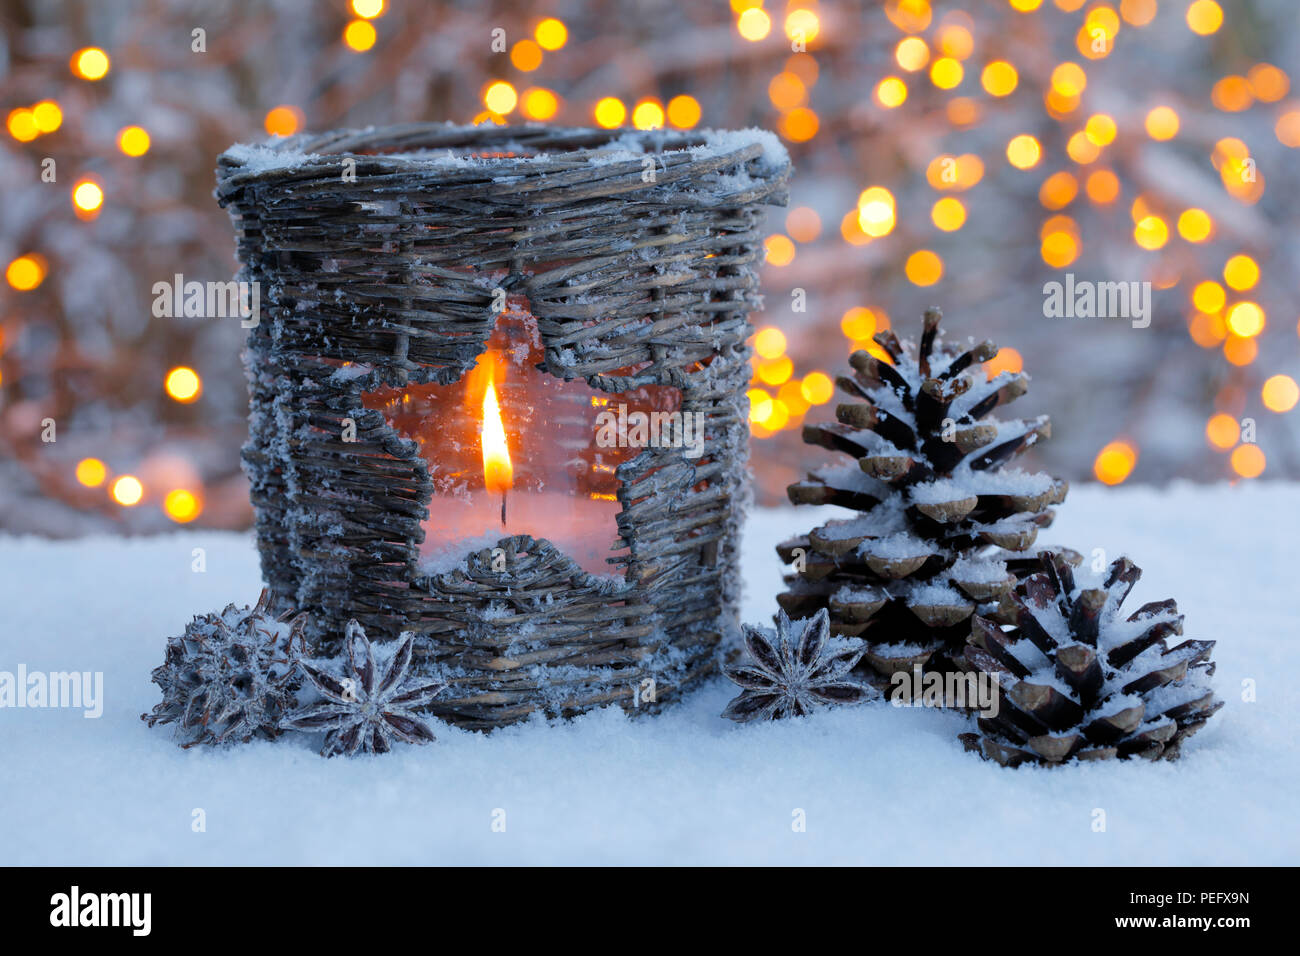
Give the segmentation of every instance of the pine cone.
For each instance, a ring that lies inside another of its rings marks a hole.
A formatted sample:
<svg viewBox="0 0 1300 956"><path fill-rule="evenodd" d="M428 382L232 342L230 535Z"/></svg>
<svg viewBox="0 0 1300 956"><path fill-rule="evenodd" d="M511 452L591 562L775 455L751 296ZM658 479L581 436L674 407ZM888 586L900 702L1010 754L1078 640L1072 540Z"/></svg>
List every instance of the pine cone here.
<svg viewBox="0 0 1300 956"><path fill-rule="evenodd" d="M1010 598L1015 624L1004 627L977 616L963 660L966 669L998 676L999 713L979 719L980 734L964 734L966 746L1007 767L1026 762L1053 765L1069 760L1136 756L1171 759L1177 756L1182 742L1197 731L1223 704L1213 696L1208 678L1215 672L1210 654L1215 642L1188 640L1168 649L1165 637L1182 634L1183 617L1172 600L1148 603L1124 619L1119 609L1142 571L1126 558L1115 561L1104 575L1076 575L1068 563L1044 555L1041 572L1028 577Z"/></svg>
<svg viewBox="0 0 1300 956"><path fill-rule="evenodd" d="M856 374L838 379L839 389L856 400L837 406L837 423L804 426L804 441L853 456L856 461L820 470L787 490L793 504L835 504L863 513L851 520L834 520L777 547L780 556L795 567L778 602L791 616L806 616L826 607L834 634L864 637L869 647L865 658L881 676L927 664L936 653L961 654L974 612L991 615L1027 569L1022 555L1034 545L1038 529L1049 524L1068 487L1065 481L1004 467L1011 459L1051 432L1048 419L998 421L988 415L1026 392L1027 376L1004 372L988 380L979 364L995 357L998 348L989 341L963 350L938 341L940 310L926 310L920 344L901 344L892 332L877 333L875 340L892 358L892 364L859 350L849 358Z"/></svg>
<svg viewBox="0 0 1300 956"><path fill-rule="evenodd" d="M299 684L298 665L306 646L303 637L306 615L275 617L269 613L270 593L264 590L253 608L228 605L221 613L195 617L181 636L168 638L164 663L152 671L152 680L162 689L163 699L150 714L140 715L149 725L175 723L178 738L189 737L181 746L246 742L256 736L271 738L278 736L280 721L293 705Z"/></svg>

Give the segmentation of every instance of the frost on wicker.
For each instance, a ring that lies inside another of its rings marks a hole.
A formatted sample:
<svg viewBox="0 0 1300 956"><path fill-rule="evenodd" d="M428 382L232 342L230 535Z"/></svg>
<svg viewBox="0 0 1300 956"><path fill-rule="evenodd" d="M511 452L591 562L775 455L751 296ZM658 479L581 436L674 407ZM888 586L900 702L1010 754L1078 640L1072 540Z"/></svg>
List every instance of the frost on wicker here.
<svg viewBox="0 0 1300 956"><path fill-rule="evenodd" d="M417 631L417 655L450 682L430 711L465 726L490 728L536 712L571 713L612 700L631 705L642 680L653 679L656 699L711 670L721 632L734 624L738 586L737 553L747 454L748 313L758 308L756 265L761 260L762 205L784 203L788 161L776 138L764 132L622 132L534 127L462 127L421 124L377 130L343 131L232 148L219 159L217 199L233 215L243 280L261 283L261 322L250 331L246 357L252 409L244 462L250 481L264 576L278 606L310 612L312 640L333 644L353 617L377 640ZM547 542L520 536L502 540L508 567L496 571L488 550L474 555L458 570L423 575L416 565L434 487L417 443L398 436L379 411L363 408L362 393L379 388L457 381L474 365L493 329L496 288L524 297L541 333L547 373L615 394L650 384L680 389L682 411L705 415L705 455L691 460L680 449L647 448L617 469L622 577L590 576ZM345 418L356 422L356 442L343 441Z"/></svg>

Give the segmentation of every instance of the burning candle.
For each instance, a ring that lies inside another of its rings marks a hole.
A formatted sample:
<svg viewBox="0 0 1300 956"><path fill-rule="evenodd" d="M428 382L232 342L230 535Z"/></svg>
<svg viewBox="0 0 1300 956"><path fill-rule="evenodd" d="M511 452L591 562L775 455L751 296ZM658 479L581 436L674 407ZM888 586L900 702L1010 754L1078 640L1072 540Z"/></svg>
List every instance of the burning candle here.
<svg viewBox="0 0 1300 956"><path fill-rule="evenodd" d="M679 407L680 395L674 388L641 388L623 395L600 392L581 379L566 381L538 369L545 361L534 317L517 307L502 313L485 350L461 380L447 385L417 385L366 393L366 406L381 409L397 432L417 440L435 486L421 550L421 570L427 573L455 568L470 551L495 547L504 538L521 534L547 540L592 574L620 573L616 559L623 547L616 519L622 508L618 496L617 466L640 453L643 447L634 443L611 447L597 440L599 413L619 407L666 410Z"/></svg>

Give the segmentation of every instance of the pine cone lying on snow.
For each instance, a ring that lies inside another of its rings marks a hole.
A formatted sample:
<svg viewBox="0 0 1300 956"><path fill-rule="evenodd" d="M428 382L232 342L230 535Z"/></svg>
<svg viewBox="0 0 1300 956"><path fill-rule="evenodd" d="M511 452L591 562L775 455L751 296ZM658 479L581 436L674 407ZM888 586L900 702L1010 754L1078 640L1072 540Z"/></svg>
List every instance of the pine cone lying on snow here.
<svg viewBox="0 0 1300 956"><path fill-rule="evenodd" d="M741 721L806 715L822 705L853 703L865 700L871 691L869 687L844 679L861 658L864 649L860 640L831 637L827 612L823 609L809 619L791 622L783 612L778 612L776 632L743 624L742 628L749 659L739 666L724 667L723 673L744 690L724 708L722 716Z"/></svg>
<svg viewBox="0 0 1300 956"><path fill-rule="evenodd" d="M190 737L182 746L248 741L255 736L270 738L277 736L281 719L293 705L300 682L296 667L305 647L303 632L305 615L275 617L269 613L270 591L264 590L253 608L228 605L221 613L195 617L181 636L168 638L164 663L152 671L152 680L162 689L163 699L150 714L140 715L149 725L175 723L178 737Z"/></svg>
<svg viewBox="0 0 1300 956"><path fill-rule="evenodd" d="M778 603L790 614L802 616L827 608L833 633L866 638L866 660L882 676L926 664L937 651L961 654L974 612L990 615L1026 569L1024 556L1065 495L1068 484L1044 474L1028 474L1004 466L1051 430L1047 418L999 421L989 414L1020 396L1028 388L1025 375L1004 372L989 380L980 364L995 356L998 348L989 341L967 349L939 341L940 311L926 310L920 343L901 344L891 331L874 337L891 358L890 363L859 350L850 359L855 376L838 378L839 388L856 400L836 407L838 423L804 426L804 441L851 455L853 461L818 471L787 489L793 504L835 504L863 513L851 520L833 520L777 547L779 555L796 566Z"/></svg>
<svg viewBox="0 0 1300 956"><path fill-rule="evenodd" d="M1042 572L1029 576L1009 599L1015 624L1007 628L977 616L963 659L965 668L998 676L1000 709L996 717L980 717L980 734L961 735L967 747L1007 767L1026 762L1054 765L1068 760L1134 756L1176 758L1182 742L1196 732L1222 705L1210 688L1212 641L1187 640L1169 649L1164 638L1182 634L1182 619L1173 600L1148 603L1125 619L1119 609L1142 571L1125 557L1111 564L1107 572L1091 581L1060 559L1044 555Z"/></svg>

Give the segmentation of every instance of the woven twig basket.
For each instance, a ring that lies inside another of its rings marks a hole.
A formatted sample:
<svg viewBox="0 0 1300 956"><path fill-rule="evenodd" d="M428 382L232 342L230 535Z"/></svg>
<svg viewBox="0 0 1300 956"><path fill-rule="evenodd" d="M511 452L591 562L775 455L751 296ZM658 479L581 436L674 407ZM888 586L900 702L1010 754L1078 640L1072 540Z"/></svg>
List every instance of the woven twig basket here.
<svg viewBox="0 0 1300 956"><path fill-rule="evenodd" d="M643 709L712 669L715 647L736 616L738 529L745 497L749 312L760 307L755 267L761 260L762 204L784 204L789 162L768 133L656 132L421 124L377 130L345 131L232 148L219 159L217 197L235 224L242 280L260 282L261 321L250 331L246 356L252 409L244 462L250 480L264 577L279 605L310 612L315 640L330 643L352 617L381 639L415 629L422 657L451 681L432 712L470 727L493 727L533 713L567 714L612 701ZM703 412L707 453L693 461L674 448L647 448L617 468L621 577L591 576L549 543L521 536L502 539L506 568L483 550L452 571L421 572L418 551L434 496L427 463L416 446L361 400L369 389L457 381L473 367L494 327L493 288L525 296L542 338L545 372L613 395L648 384L680 389L682 410ZM346 420L355 422L355 442L340 438Z"/></svg>

